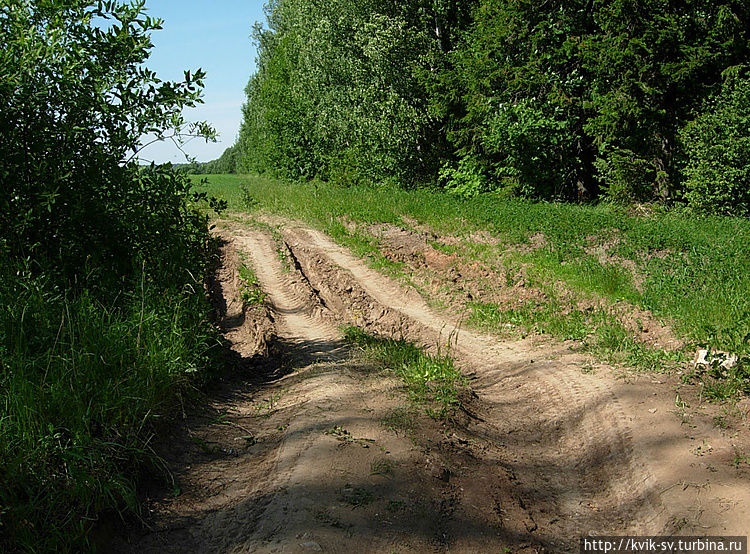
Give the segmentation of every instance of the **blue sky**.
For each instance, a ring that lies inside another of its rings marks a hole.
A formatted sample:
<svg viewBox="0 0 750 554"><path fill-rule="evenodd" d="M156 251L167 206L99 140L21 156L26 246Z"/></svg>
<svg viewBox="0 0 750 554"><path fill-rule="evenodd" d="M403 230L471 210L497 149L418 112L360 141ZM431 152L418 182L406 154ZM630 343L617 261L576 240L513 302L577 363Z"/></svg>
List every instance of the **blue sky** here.
<svg viewBox="0 0 750 554"><path fill-rule="evenodd" d="M194 140L185 146L187 153L203 162L218 158L225 149L234 143L241 120L241 107L244 101L244 89L250 76L255 70L256 51L250 35L255 21L265 22L263 10L265 0L146 0L147 15L164 19L163 30L152 32L154 47L147 65L161 80L182 80L184 71L201 68L207 72L204 91L204 104L185 112L186 118L191 121L207 120L220 132L219 142L206 144L203 140ZM186 158L170 143L150 145L139 153L140 157L147 161L183 163Z"/></svg>

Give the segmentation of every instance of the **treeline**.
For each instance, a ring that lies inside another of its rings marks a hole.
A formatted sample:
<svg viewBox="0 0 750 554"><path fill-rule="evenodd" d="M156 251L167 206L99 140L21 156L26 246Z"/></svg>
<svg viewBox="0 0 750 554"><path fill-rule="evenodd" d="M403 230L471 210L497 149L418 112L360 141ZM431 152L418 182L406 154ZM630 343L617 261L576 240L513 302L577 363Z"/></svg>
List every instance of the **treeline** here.
<svg viewBox="0 0 750 554"><path fill-rule="evenodd" d="M219 158L208 162L202 163L196 161L186 164L177 164L175 167L189 174L199 175L210 174L232 174L237 173L241 165L240 151L238 145L236 144L225 150Z"/></svg>
<svg viewBox="0 0 750 554"><path fill-rule="evenodd" d="M136 159L142 135L171 136L185 134L209 137L215 133L205 124L186 125L181 110L200 102L203 74L186 72L183 82L163 82L144 66L152 47L150 35L161 23L144 14L144 2L77 0L4 1L0 7L0 255L0 552L93 552L87 538L93 524L107 511L138 512L140 506L135 484L146 467L153 469L161 464L152 447L155 423L176 412L211 368L219 338L211 324L202 281L212 259L206 215L194 204L201 199L186 176L167 166L140 167Z"/></svg>
<svg viewBox="0 0 750 554"><path fill-rule="evenodd" d="M568 1L490 0L418 0L402 3L380 0L274 0L267 5L268 24L255 26L254 36L258 47L258 71L249 80L239 140L228 155L235 171L268 172L287 179L323 179L343 184L388 183L405 187L438 186L466 196L488 192L542 199L686 202L697 209L730 214L750 215L750 193L748 76L750 7L745 0L585 0Z"/></svg>

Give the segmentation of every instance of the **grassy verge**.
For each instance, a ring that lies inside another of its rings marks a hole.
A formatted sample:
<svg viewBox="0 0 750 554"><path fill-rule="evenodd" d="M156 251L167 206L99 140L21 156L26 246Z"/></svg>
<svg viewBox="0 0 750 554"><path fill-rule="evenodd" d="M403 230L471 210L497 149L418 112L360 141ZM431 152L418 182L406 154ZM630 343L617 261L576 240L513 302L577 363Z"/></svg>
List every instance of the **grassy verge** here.
<svg viewBox="0 0 750 554"><path fill-rule="evenodd" d="M211 192L228 200L231 210L259 209L305 220L379 263L377 249L369 237L350 231L345 222L365 224L427 225L438 234L466 237L473 233L484 233L491 240L468 244L462 250L506 275L511 286L521 268L529 284L549 292L557 281L579 299L599 299L610 305L623 301L646 310L671 325L677 335L690 344L744 355L750 352L750 252L750 220L724 217L698 217L683 211L633 213L612 205L586 206L532 202L484 196L466 200L424 190L408 191L396 189L342 188L319 183L295 184L252 176L209 176ZM644 367L660 365L668 356L646 352L614 324L606 309L594 315L565 308L571 299L550 293L547 305L522 308L527 313L508 313L497 317L498 321L526 320L529 330L546 329L557 336L578 338L585 333L593 348L628 363L640 359ZM476 305L475 318L481 325L482 313L492 309ZM566 318L555 315L562 310Z"/></svg>
<svg viewBox="0 0 750 554"><path fill-rule="evenodd" d="M180 401L190 395L208 365L208 356L217 340L205 316L208 312L203 294L151 290L146 282L139 291L123 294L116 306L105 306L84 293L69 299L39 279L18 279L7 275L0 286L0 492L0 552L77 552L91 550L86 538L93 523L107 510L139 512L136 483L144 468L159 471L159 461L151 449L154 423L181 410Z"/></svg>
<svg viewBox="0 0 750 554"><path fill-rule="evenodd" d="M423 407L429 416L441 420L450 420L460 405L459 390L466 385L466 380L454 365L451 358L443 355L431 356L413 344L402 339L398 340L371 336L358 327L348 327L343 330L346 341L366 349L367 357L385 369L393 371L403 382L411 400L416 404Z"/></svg>

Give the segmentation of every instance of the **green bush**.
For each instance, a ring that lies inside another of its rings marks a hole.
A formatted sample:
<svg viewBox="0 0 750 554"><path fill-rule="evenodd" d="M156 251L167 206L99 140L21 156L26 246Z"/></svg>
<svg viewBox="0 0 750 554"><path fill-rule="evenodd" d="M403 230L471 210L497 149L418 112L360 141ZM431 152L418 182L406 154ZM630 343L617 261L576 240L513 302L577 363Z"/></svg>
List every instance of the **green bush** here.
<svg viewBox="0 0 750 554"><path fill-rule="evenodd" d="M492 174L500 182L518 182L515 192L521 197L546 199L560 198L572 171L566 155L575 139L570 132L571 122L567 120L563 111L550 103L546 104L535 100L526 99L519 101L500 104L488 118L481 140L489 160Z"/></svg>
<svg viewBox="0 0 750 554"><path fill-rule="evenodd" d="M730 77L725 83L722 90L708 110L685 127L682 134L688 160L686 168L685 196L690 206L701 212L726 215L750 216L750 78Z"/></svg>
<svg viewBox="0 0 750 554"><path fill-rule="evenodd" d="M152 48L149 32L160 28L160 22L143 15L144 1L131 5L114 1L41 1L4 3L0 16L0 75L0 142L4 146L0 151L0 224L7 235L8 254L13 258L33 260L33 274L54 272L65 286L96 288L106 294L116 293L123 282L138 274L144 261L153 276L182 270L162 264L183 265L181 249L194 254L200 228L205 228L188 207L190 187L187 179L164 168L142 171L137 158L143 136L149 133L157 137L195 135L211 138L215 133L205 123L187 124L181 116L182 109L199 103L203 72L185 72L185 82L163 82L143 66Z"/></svg>
<svg viewBox="0 0 750 554"><path fill-rule="evenodd" d="M594 163L603 184L603 188L608 198L616 203L629 204L637 201L651 198L655 174L653 165L643 158L636 155L633 151L625 149L614 149L610 152L601 153Z"/></svg>
<svg viewBox="0 0 750 554"><path fill-rule="evenodd" d="M186 134L211 138L215 133L206 123L186 124L181 109L199 103L203 72L185 73L184 83L163 82L143 66L152 46L149 33L161 24L143 13L145 2L125 3L114 0L34 0L0 5L0 183L0 488L0 552L78 552L86 550L89 527L105 510L138 510L135 483L142 469L155 460L150 444L155 419L168 416L212 364L208 357L216 341L202 282L211 257L207 219L192 203L208 196L192 192L188 177L168 166L140 167L138 155L143 135L179 138Z"/></svg>
<svg viewBox="0 0 750 554"><path fill-rule="evenodd" d="M483 173L479 163L470 157L464 157L456 164L446 163L441 169L439 173L439 181L443 186L445 190L462 198L470 198L489 191L489 182L487 178Z"/></svg>
<svg viewBox="0 0 750 554"><path fill-rule="evenodd" d="M363 159L362 153L357 150L352 148L348 148L339 155L333 156L328 163L329 169L328 180L336 185L348 187L372 184L368 173L369 167Z"/></svg>

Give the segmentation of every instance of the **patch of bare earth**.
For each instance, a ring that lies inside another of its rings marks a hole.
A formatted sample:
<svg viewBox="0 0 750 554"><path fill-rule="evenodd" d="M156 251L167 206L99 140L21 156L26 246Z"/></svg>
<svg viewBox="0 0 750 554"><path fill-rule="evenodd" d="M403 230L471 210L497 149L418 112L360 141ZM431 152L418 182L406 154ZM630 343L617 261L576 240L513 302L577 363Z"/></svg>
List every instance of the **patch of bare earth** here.
<svg viewBox="0 0 750 554"><path fill-rule="evenodd" d="M407 265L411 281L432 299L454 313L469 314L465 304L474 301L497 304L501 309L513 309L530 302L544 303L548 293L529 284L525 268L510 270L503 268L502 255L496 255L492 261L482 261L460 254L469 245L482 244L500 248L498 239L482 231L472 231L461 237L437 234L428 227L406 218L409 228L403 228L390 224L359 226L349 220L345 224L350 233L365 232L378 240L381 254L389 260ZM605 307L602 302L594 299L584 300L572 296L561 281L553 286L566 311L575 310L584 312L594 308L604 308L626 328L637 341L659 349L676 350L683 347L684 343L676 337L669 326L657 318L649 311L625 302L621 302ZM610 253L620 243L615 237L605 241L599 237L587 237L586 253L593 255L604 265L617 265L630 273L637 289L642 290L643 275L639 271L636 263ZM544 234L538 233L530 236L528 244L514 245L513 249L524 254L549 246ZM456 251L449 255L440 250L440 246L452 247Z"/></svg>
<svg viewBox="0 0 750 554"><path fill-rule="evenodd" d="M221 234L228 240L217 286L225 299L224 326L236 352L240 377L219 387L204 413L191 416L162 449L169 452L180 494L155 496L151 503L150 531L134 530L109 539L111 552L503 552L575 552L580 536L617 534L746 535L750 519L749 508L747 414L721 414L718 407L700 402L698 389L678 385L678 376L640 375L618 380L612 368L594 364L566 344L535 339L503 340L462 329L457 311L436 312L415 292L377 273L320 232L291 221L273 219L283 240L275 243L269 232L238 223L223 222ZM391 374L378 371L341 342L337 324L355 324L377 334L411 340L430 349L448 351L471 380L454 423L439 424L410 407ZM371 231L393 256L418 271L425 266L441 280L474 266L440 252L430 253L422 234L384 225ZM237 304L231 259L237 250L250 258L268 299L270 318ZM714 424L722 415L723 429Z"/></svg>

